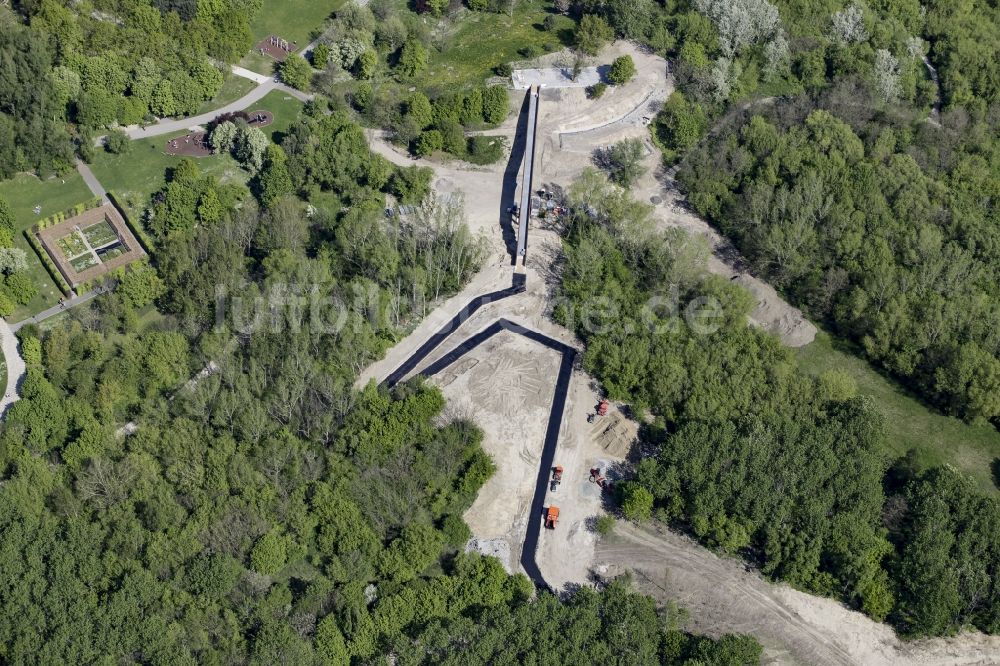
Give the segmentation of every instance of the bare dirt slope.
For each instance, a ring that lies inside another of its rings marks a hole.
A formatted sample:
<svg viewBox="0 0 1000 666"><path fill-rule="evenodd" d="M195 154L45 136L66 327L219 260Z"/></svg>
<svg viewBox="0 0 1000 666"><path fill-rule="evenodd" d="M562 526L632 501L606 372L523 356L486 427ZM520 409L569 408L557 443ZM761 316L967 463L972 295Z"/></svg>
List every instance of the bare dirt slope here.
<svg viewBox="0 0 1000 666"><path fill-rule="evenodd" d="M834 600L817 597L766 580L735 558L722 558L696 544L691 538L666 530L645 530L620 521L616 526L615 535L598 544L595 568L601 576L611 576L630 570L639 589L663 601L674 601L689 612L688 629L713 636L728 632L753 633L765 647L765 664L867 665L931 665L942 666L1000 664L1000 638L971 633L957 638L902 642L889 627L848 609Z"/></svg>
<svg viewBox="0 0 1000 666"><path fill-rule="evenodd" d="M602 513L602 496L588 480L590 466L610 466L619 460L620 444L601 434L604 423L588 424L586 418L598 399L599 387L579 369L572 378L554 464L565 466L564 482L545 502L560 504L562 519L556 530L541 534L536 558L545 578L555 587L588 583L592 570L605 577L631 570L641 590L688 609L691 630L714 635L729 632L753 633L764 645L768 664L907 664L943 666L1000 664L1000 639L979 634L911 643L901 642L887 625L878 624L832 600L814 597L765 580L738 560L719 557L688 538L670 532L650 533L621 523L613 540L598 541L589 526L592 518ZM498 464L498 472L482 491L466 516L476 537L468 547L498 556L514 572L518 565L530 501L529 479L534 479L542 443L538 421L552 398L551 352L498 336L494 355L471 355L436 378L449 400L450 414L474 419L487 431L484 445ZM599 109L577 89L542 98L542 153L538 167L542 181L567 185L590 161L589 150L626 136L647 136L643 118L658 93L655 77L641 77L618 92L615 107L620 122L606 109ZM380 362L367 369L359 382L385 377L475 296L510 286L511 271L500 233L501 187L504 165L483 169L421 161L437 170L435 189L465 192L471 224L487 233L494 249L487 266L461 294L444 302ZM798 311L746 272L743 261L705 222L685 209L670 174L656 171L656 151L648 151L649 172L638 187L637 194L654 202L657 220L708 235L715 252L709 267L720 275L734 276L758 296L754 321L779 335L789 345L805 344L815 332ZM483 307L414 370L418 371L499 317L509 318L569 344L576 344L569 333L549 320L548 309L560 253L558 237L534 224L529 235L527 292ZM415 163L375 136L372 147L399 165ZM560 147L560 124L574 128L571 150ZM511 406L529 404L522 424L508 414ZM510 378L511 369L524 368L525 383ZM637 60L642 73L650 63Z"/></svg>
<svg viewBox="0 0 1000 666"><path fill-rule="evenodd" d="M543 181L567 185L585 168L593 165L593 151L631 137L641 139L646 147L646 173L632 190L637 199L654 204L653 216L661 227L678 227L706 237L712 253L708 263L708 270L738 282L750 291L757 303L751 315L751 322L778 336L787 346L798 347L811 343L817 330L797 308L788 303L769 285L751 274L745 261L733 246L704 220L689 210L675 180L673 171L662 169L659 151L651 142L648 125L674 89L673 78L667 74L665 60L623 43L617 43L605 58L627 53L635 60L639 74L626 85L613 87L599 100L588 99L584 91L576 88L543 91L539 115L539 140L541 148L538 169Z"/></svg>

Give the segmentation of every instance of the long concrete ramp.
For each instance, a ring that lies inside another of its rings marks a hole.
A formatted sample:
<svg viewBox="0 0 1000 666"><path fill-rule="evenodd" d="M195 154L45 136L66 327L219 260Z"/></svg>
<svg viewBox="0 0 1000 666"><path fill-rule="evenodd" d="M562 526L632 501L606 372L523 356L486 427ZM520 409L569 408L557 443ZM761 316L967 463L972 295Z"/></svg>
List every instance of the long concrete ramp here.
<svg viewBox="0 0 1000 666"><path fill-rule="evenodd" d="M526 259L528 228L528 224L531 212L531 197L533 190L533 172L535 153L535 143L539 94L539 86L532 86L528 91L529 98L528 119L526 130L526 140L522 170L520 203L518 213L517 251L515 265L523 267Z"/></svg>

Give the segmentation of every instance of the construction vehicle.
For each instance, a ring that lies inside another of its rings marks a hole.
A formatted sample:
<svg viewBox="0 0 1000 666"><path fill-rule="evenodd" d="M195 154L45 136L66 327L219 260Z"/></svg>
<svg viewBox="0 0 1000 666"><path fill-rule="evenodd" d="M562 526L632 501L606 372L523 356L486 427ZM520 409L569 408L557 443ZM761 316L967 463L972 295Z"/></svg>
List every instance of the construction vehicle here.
<svg viewBox="0 0 1000 666"><path fill-rule="evenodd" d="M613 482L608 479L602 472L600 468L591 468L590 473L590 481L597 484L605 491L609 491L613 490Z"/></svg>
<svg viewBox="0 0 1000 666"><path fill-rule="evenodd" d="M606 399L601 399L596 409L595 413L589 414L587 418L588 423L592 423L596 417L601 416L601 417L606 416L609 408L609 401Z"/></svg>
<svg viewBox="0 0 1000 666"><path fill-rule="evenodd" d="M547 510L545 521L545 528L550 529L554 529L558 520L559 514L559 508L554 506L550 506Z"/></svg>
<svg viewBox="0 0 1000 666"><path fill-rule="evenodd" d="M555 466L552 470L552 476L550 484L550 491L555 491L561 482L563 471L563 466Z"/></svg>

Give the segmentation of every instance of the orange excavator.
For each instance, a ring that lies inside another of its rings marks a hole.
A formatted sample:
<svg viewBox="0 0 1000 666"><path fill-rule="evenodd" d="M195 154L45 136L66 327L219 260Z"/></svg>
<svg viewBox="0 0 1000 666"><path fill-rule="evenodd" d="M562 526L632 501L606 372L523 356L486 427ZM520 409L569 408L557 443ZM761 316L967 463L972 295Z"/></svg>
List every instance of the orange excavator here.
<svg viewBox="0 0 1000 666"><path fill-rule="evenodd" d="M558 520L559 514L559 508L554 506L549 506L547 510L545 521L545 528L550 529L554 529Z"/></svg>

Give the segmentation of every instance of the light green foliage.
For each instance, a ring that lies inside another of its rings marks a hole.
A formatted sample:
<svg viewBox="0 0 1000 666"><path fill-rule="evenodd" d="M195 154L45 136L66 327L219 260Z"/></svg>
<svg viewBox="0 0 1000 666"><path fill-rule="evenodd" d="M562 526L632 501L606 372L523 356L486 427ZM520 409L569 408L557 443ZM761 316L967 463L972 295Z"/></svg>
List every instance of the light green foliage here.
<svg viewBox="0 0 1000 666"><path fill-rule="evenodd" d="M448 5L448 0L425 0L426 7L433 16L440 16Z"/></svg>
<svg viewBox="0 0 1000 666"><path fill-rule="evenodd" d="M605 44L613 39L614 33L610 25L600 16L593 14L584 14L580 20L575 37L577 47L581 52L593 56L597 54Z"/></svg>
<svg viewBox="0 0 1000 666"><path fill-rule="evenodd" d="M440 130L428 130L421 133L415 143L416 154L422 156L426 156L431 154L443 147L443 138Z"/></svg>
<svg viewBox="0 0 1000 666"><path fill-rule="evenodd" d="M396 69L404 76L411 77L416 75L422 72L426 69L428 60L428 51L420 42L411 40L406 42L401 49Z"/></svg>
<svg viewBox="0 0 1000 666"><path fill-rule="evenodd" d="M15 231L15 217L12 209L6 199L0 196L0 231L6 232L10 236L12 237ZM9 243L4 246L10 247Z"/></svg>
<svg viewBox="0 0 1000 666"><path fill-rule="evenodd" d="M412 93L407 101L407 115L413 118L417 126L422 129L429 127L434 121L434 117L430 101L423 93L417 92Z"/></svg>
<svg viewBox="0 0 1000 666"><path fill-rule="evenodd" d="M615 525L615 520L613 516L607 515L601 515L595 522L594 530L602 537L607 537L613 533Z"/></svg>
<svg viewBox="0 0 1000 666"><path fill-rule="evenodd" d="M499 124L508 116L510 103L507 89L503 86L497 85L488 87L483 94L483 119L490 124Z"/></svg>
<svg viewBox="0 0 1000 666"><path fill-rule="evenodd" d="M295 88L302 90L309 90L312 74L312 69L310 65L302 56L292 53L280 65L280 74L282 81Z"/></svg>
<svg viewBox="0 0 1000 666"><path fill-rule="evenodd" d="M129 269L120 280L115 291L130 307L139 308L146 306L162 295L164 291L164 284L157 274L155 269L147 264L143 264Z"/></svg>
<svg viewBox="0 0 1000 666"><path fill-rule="evenodd" d="M731 150L709 141L680 173L696 209L712 218L763 269L770 280L819 318L828 317L843 334L856 337L870 357L929 396L944 409L965 417L989 419L1000 413L1000 360L982 343L992 334L981 325L973 303L991 303L997 275L990 251L978 256L962 248L957 235L933 222L945 210L977 229L984 213L973 192L994 189L1000 176L979 157L981 142L964 143L948 171L922 170L912 151L899 145L907 134L887 128L873 138L874 154L866 155L863 139L845 122L823 109L806 115L802 125L785 130L758 116L742 127ZM736 173L710 166L694 175L695 165L719 164L736 150L750 161ZM785 199L797 213L786 216ZM949 280L956 272L963 276L957 283Z"/></svg>
<svg viewBox="0 0 1000 666"><path fill-rule="evenodd" d="M40 365L42 361L42 351L41 342L38 338L31 336L22 339L20 347L21 354L26 364L31 365Z"/></svg>
<svg viewBox="0 0 1000 666"><path fill-rule="evenodd" d="M292 193L294 188L287 164L287 157L284 151L278 144L268 144L265 150L262 169L258 173L253 187L262 205L269 206L281 197Z"/></svg>
<svg viewBox="0 0 1000 666"><path fill-rule="evenodd" d="M610 180L624 188L631 188L646 170L641 164L646 151L640 139L625 139L606 149L599 150L597 159L600 164L608 173Z"/></svg>
<svg viewBox="0 0 1000 666"><path fill-rule="evenodd" d="M286 563L288 543L286 538L272 531L262 536L254 546L250 554L250 566L256 572L267 575L275 574L283 568Z"/></svg>
<svg viewBox="0 0 1000 666"><path fill-rule="evenodd" d="M707 130L707 117L701 105L687 100L682 93L675 91L671 95L655 118L654 135L664 149L665 156L670 159L694 146Z"/></svg>
<svg viewBox="0 0 1000 666"><path fill-rule="evenodd" d="M647 520L651 517L654 500L652 493L641 485L635 482L625 482L620 487L622 515L628 520L639 522Z"/></svg>
<svg viewBox="0 0 1000 666"><path fill-rule="evenodd" d="M370 79L374 76L379 64L378 54L373 50L367 49L359 56L354 67L355 74L358 79L365 80Z"/></svg>
<svg viewBox="0 0 1000 666"><path fill-rule="evenodd" d="M318 69L325 69L329 62L331 55L331 50L328 44L324 43L319 43L312 49L312 66Z"/></svg>
<svg viewBox="0 0 1000 666"><path fill-rule="evenodd" d="M571 304L611 299L601 318L586 325L565 308L556 313L586 338L584 366L600 378L611 397L651 408L659 417L658 454L637 466L634 478L618 484L623 515L631 520L647 520L654 509L665 518L687 520L696 536L711 545L730 552L754 545L764 553L764 572L820 594L843 588L845 598L876 613L884 613L886 573L882 562L889 549L881 524L883 475L889 463L882 455L883 419L869 400L850 395L797 372L788 353L773 339L747 327L745 317L750 305L745 294L728 282L704 275L689 241L678 235L651 234L646 212L623 201L619 192L588 179L570 190L570 204L583 196L596 215L574 218L561 289ZM682 316L688 299L710 294L723 305L717 331L701 335ZM641 314L652 294L645 285L677 284L680 310ZM821 568L821 562L838 562L834 568Z"/></svg>
<svg viewBox="0 0 1000 666"><path fill-rule="evenodd" d="M104 145L107 151L114 154L126 154L131 150L132 144L127 134L123 130L117 129L111 132L106 136Z"/></svg>
<svg viewBox="0 0 1000 666"><path fill-rule="evenodd" d="M430 183L433 173L429 168L423 167L411 166L396 169L390 178L388 185L390 192L404 203L418 203L425 198L430 189Z"/></svg>
<svg viewBox="0 0 1000 666"><path fill-rule="evenodd" d="M624 55L616 58L612 63L607 76L610 83L614 85L623 85L632 79L636 73L636 67L630 55Z"/></svg>

